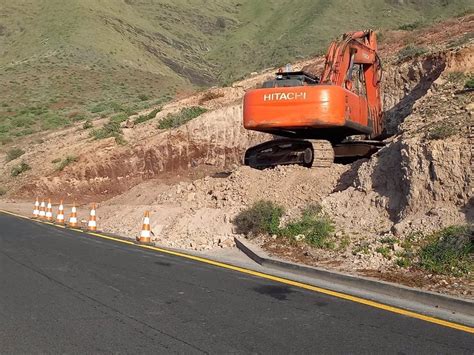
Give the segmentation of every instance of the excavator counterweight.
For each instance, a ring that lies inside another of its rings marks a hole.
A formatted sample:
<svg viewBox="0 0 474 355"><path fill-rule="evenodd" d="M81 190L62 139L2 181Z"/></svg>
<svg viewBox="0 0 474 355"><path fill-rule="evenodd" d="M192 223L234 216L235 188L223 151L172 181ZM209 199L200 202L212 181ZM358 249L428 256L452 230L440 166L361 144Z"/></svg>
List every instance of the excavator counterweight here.
<svg viewBox="0 0 474 355"><path fill-rule="evenodd" d="M318 165L317 160L328 148L320 149L321 143L316 140L329 141L335 148L335 157L340 151L346 159L354 151L354 157L368 156L378 149L379 144L370 143L365 140L377 140L382 134L382 112L380 84L382 71L377 49L375 33L370 31L347 33L339 40L330 44L321 78L303 72L279 72L274 80L264 82L263 87L248 91L244 97L244 128L271 134L279 138L251 148L245 154L245 164L258 168L263 168L285 164L298 164L309 167ZM354 136L364 137L356 141L348 139Z"/></svg>

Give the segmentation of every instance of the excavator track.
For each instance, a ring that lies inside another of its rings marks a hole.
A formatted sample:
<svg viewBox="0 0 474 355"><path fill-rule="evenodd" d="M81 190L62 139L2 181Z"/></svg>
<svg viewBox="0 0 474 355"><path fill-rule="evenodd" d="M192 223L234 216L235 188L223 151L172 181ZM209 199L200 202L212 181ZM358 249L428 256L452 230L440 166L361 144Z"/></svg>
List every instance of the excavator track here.
<svg viewBox="0 0 474 355"><path fill-rule="evenodd" d="M380 141L359 140L357 141L347 141L333 145L328 141L322 140L282 139L275 139L250 148L246 151L244 163L248 166L258 169L263 169L275 167L281 165L299 165L310 168L329 168L334 162L339 163L347 164L363 158L368 158L382 148L385 144Z"/></svg>
<svg viewBox="0 0 474 355"><path fill-rule="evenodd" d="M313 160L312 167L321 167L325 168L329 167L333 164L335 156L334 150L331 143L326 140L310 140L313 148L314 156Z"/></svg>
<svg viewBox="0 0 474 355"><path fill-rule="evenodd" d="M330 167L334 159L334 154L330 141L314 140L288 139L275 139L250 148L245 152L244 164L253 168L260 169L275 167L279 165L301 165L309 168L314 167Z"/></svg>

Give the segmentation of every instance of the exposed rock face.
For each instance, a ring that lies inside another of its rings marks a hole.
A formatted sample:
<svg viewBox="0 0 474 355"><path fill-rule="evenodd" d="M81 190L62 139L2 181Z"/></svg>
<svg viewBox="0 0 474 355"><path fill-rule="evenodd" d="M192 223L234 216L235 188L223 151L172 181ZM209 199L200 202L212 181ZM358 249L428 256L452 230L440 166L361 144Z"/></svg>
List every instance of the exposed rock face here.
<svg viewBox="0 0 474 355"><path fill-rule="evenodd" d="M442 53L422 57L408 62L387 66L384 73L383 84L383 93L384 121L386 134L392 135L397 133L400 125L408 115L412 113L415 102L425 95L435 80L439 77L446 67L446 56Z"/></svg>
<svg viewBox="0 0 474 355"><path fill-rule="evenodd" d="M400 109L395 105L387 115L389 127L397 127L399 135L369 161L353 166L350 173L354 180L345 191L330 195L323 202L327 208L347 229L360 231L360 227L372 231L391 231L398 235L407 234L414 231L428 231L452 224L472 222L472 143L469 138L469 126L473 124L472 115L467 107L473 98L473 93L459 93L466 77L456 72L454 76L447 68L472 72L472 60L473 46L459 50L415 60L410 70L416 80L420 80L420 85L415 86L401 101ZM385 87L387 91L386 100L395 102L396 95L403 95L403 91L397 87L401 77L409 89L411 81L406 76L400 75L409 66L405 64L398 69L392 68L388 72L396 73Z"/></svg>

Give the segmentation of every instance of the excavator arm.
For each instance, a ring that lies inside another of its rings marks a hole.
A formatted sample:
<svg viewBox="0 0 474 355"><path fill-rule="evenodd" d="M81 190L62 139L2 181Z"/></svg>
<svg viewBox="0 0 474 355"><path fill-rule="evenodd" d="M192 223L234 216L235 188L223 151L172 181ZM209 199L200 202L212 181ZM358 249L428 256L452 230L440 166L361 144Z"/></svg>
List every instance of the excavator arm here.
<svg viewBox="0 0 474 355"><path fill-rule="evenodd" d="M380 85L382 77L382 69L381 62L377 53L377 43L375 33L371 30L366 31L352 32L344 34L340 40L332 42L329 47L323 72L321 78L321 83L336 85L343 87L350 91L353 91L353 74L356 66L362 66L363 83L365 83L365 95L367 99L367 108L373 131L370 138L378 137L382 132L382 109L381 90Z"/></svg>

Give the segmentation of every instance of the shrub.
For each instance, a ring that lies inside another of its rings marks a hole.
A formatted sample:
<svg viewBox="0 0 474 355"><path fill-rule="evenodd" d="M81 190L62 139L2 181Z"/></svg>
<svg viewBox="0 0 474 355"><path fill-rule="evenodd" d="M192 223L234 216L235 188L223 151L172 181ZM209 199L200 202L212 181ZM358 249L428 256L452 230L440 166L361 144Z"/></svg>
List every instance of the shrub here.
<svg viewBox="0 0 474 355"><path fill-rule="evenodd" d="M334 243L329 239L334 232L334 224L327 216L323 215L321 207L318 205L310 205L304 210L301 218L295 221L288 223L285 227L280 230L279 235L296 240L296 237L300 235L304 236L304 241L313 246L320 248L334 248Z"/></svg>
<svg viewBox="0 0 474 355"><path fill-rule="evenodd" d="M399 51L398 56L398 61L402 61L410 59L415 58L427 52L427 49L423 47L417 47L412 45L408 45Z"/></svg>
<svg viewBox="0 0 474 355"><path fill-rule="evenodd" d="M135 124L139 124L155 118L158 112L159 113L162 109L163 108L158 108L156 109L155 109L146 115L141 115L135 118L134 122Z"/></svg>
<svg viewBox="0 0 474 355"><path fill-rule="evenodd" d="M7 152L6 161L7 162L11 161L18 158L24 154L25 152L25 151L19 148L14 148L12 149L11 149Z"/></svg>
<svg viewBox="0 0 474 355"><path fill-rule="evenodd" d="M93 127L93 124L91 120L89 119L87 119L84 123L82 127L83 127L84 130L89 129Z"/></svg>
<svg viewBox="0 0 474 355"><path fill-rule="evenodd" d="M472 77L470 77L465 83L464 87L467 89L474 89L474 76Z"/></svg>
<svg viewBox="0 0 474 355"><path fill-rule="evenodd" d="M110 121L116 122L120 123L126 121L128 118L128 114L124 112L122 112L120 113L115 115L110 118Z"/></svg>
<svg viewBox="0 0 474 355"><path fill-rule="evenodd" d="M392 237L385 237L380 240L380 242L383 244L388 244L393 246L398 240L396 238Z"/></svg>
<svg viewBox="0 0 474 355"><path fill-rule="evenodd" d="M78 161L78 158L75 156L68 156L63 160L62 160L55 170L60 171L64 170L64 168L74 162Z"/></svg>
<svg viewBox="0 0 474 355"><path fill-rule="evenodd" d="M422 26L422 23L418 21L417 22L406 24L404 24L398 27L399 30L410 31L412 31Z"/></svg>
<svg viewBox="0 0 474 355"><path fill-rule="evenodd" d="M167 117L160 121L158 125L158 129L166 129L175 128L180 126L199 116L207 111L206 109L198 106L192 106L194 107L183 108L179 113L173 114L168 114Z"/></svg>
<svg viewBox="0 0 474 355"><path fill-rule="evenodd" d="M238 233L244 234L251 237L266 233L271 234L277 234L279 231L280 220L285 210L280 206L269 201L258 201L249 208L239 213L235 218L233 222L236 227Z"/></svg>
<svg viewBox="0 0 474 355"><path fill-rule="evenodd" d="M73 111L68 114L67 117L71 119L75 122L84 120L86 117L85 113L77 111Z"/></svg>
<svg viewBox="0 0 474 355"><path fill-rule="evenodd" d="M455 126L447 124L446 122L442 122L433 126L429 131L427 135L427 138L431 140L438 140L447 138L455 134L456 134L457 130Z"/></svg>
<svg viewBox="0 0 474 355"><path fill-rule="evenodd" d="M6 189L5 189L1 187L0 188L0 196L2 196L6 194L7 193Z"/></svg>
<svg viewBox="0 0 474 355"><path fill-rule="evenodd" d="M149 96L145 94L140 94L139 96L138 94L138 99L141 101L145 101L149 100Z"/></svg>
<svg viewBox="0 0 474 355"><path fill-rule="evenodd" d="M120 123L115 121L109 121L109 122L105 124L102 128L99 129L95 129L90 132L90 136L94 138L95 139L101 139L113 137L116 137L122 134L122 129L121 131Z"/></svg>
<svg viewBox="0 0 474 355"><path fill-rule="evenodd" d="M474 233L472 226L450 226L428 237L428 243L419 250L419 263L422 268L433 273L444 274L450 274L456 276L462 276L474 270L474 262L471 257L474 250L472 238Z"/></svg>
<svg viewBox="0 0 474 355"><path fill-rule="evenodd" d="M208 92L204 93L202 97L200 98L199 103L201 105L206 102L219 98L224 96L224 93L213 91L206 91Z"/></svg>
<svg viewBox="0 0 474 355"><path fill-rule="evenodd" d="M400 266L398 267L406 268L410 266L411 266L411 260L407 257L403 257L405 256L401 257L400 257L395 260L396 265Z"/></svg>
<svg viewBox="0 0 474 355"><path fill-rule="evenodd" d="M390 249L386 247L377 247L375 251L380 254L385 258L387 259L390 258Z"/></svg>
<svg viewBox="0 0 474 355"><path fill-rule="evenodd" d="M15 177L21 174L26 171L31 169L31 168L27 163L23 162L21 164L12 168L11 172L11 176L14 177Z"/></svg>
<svg viewBox="0 0 474 355"><path fill-rule="evenodd" d="M90 112L93 113L99 113L104 111L107 110L107 105L104 103L99 103L90 109Z"/></svg>

